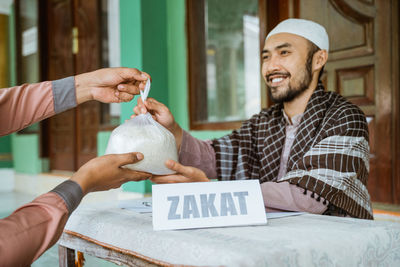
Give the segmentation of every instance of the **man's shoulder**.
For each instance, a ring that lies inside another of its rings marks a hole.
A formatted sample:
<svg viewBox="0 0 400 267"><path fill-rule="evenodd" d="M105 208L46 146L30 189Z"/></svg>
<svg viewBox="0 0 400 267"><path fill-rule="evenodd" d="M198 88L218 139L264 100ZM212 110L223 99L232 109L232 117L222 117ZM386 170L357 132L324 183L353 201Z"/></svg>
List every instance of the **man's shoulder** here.
<svg viewBox="0 0 400 267"><path fill-rule="evenodd" d="M326 117L333 117L340 120L347 119L358 119L359 117L364 118L365 118L365 114L364 113L356 104L352 103L344 97L341 95L334 92L326 92L328 98L327 105Z"/></svg>
<svg viewBox="0 0 400 267"><path fill-rule="evenodd" d="M341 95L334 92L324 92L324 96L326 105L325 119L332 119L338 122L342 121L357 120L365 120L365 114L358 106L351 102ZM283 106L279 104L275 104L270 107L262 109L259 113L255 114L249 119L244 122L253 123L259 123L262 121L266 122L272 119L280 119L282 115L282 110Z"/></svg>
<svg viewBox="0 0 400 267"><path fill-rule="evenodd" d="M257 118L263 117L268 118L266 119L278 117L282 115L282 111L283 107L282 104L275 104L267 108L262 109L258 114L254 115L254 117L259 117Z"/></svg>
<svg viewBox="0 0 400 267"><path fill-rule="evenodd" d="M252 115L251 118L247 119L248 120L243 121L241 129L259 129L260 127L264 129L267 126L264 126L268 124L275 119L279 119L282 114L282 107L279 107L281 106L276 104L272 106L271 107L262 109L259 113Z"/></svg>

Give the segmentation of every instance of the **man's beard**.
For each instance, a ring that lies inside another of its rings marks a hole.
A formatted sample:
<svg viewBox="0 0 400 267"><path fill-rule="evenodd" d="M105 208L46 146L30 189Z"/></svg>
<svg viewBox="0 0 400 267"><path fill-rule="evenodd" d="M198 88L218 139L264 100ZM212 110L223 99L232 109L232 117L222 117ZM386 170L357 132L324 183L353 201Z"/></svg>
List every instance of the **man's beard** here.
<svg viewBox="0 0 400 267"><path fill-rule="evenodd" d="M279 103L290 102L296 98L304 92L309 86L311 82L312 78L311 70L312 66L312 57L309 57L301 74L300 81L293 85L291 85L289 81L289 85L283 93L277 96L273 96L272 92L271 87L267 85L268 93L271 100L275 103ZM287 73L289 80L291 76L290 73Z"/></svg>

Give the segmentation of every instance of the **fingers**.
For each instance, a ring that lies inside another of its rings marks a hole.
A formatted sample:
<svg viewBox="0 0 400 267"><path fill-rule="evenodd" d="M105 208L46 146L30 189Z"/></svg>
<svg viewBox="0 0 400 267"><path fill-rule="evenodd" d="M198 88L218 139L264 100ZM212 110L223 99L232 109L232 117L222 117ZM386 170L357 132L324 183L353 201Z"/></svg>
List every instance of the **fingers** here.
<svg viewBox="0 0 400 267"><path fill-rule="evenodd" d="M133 164L138 162L144 158L143 154L139 152L131 152L133 153L118 154L110 155L113 156L115 161L118 165L119 166L123 166L129 164Z"/></svg>
<svg viewBox="0 0 400 267"><path fill-rule="evenodd" d="M146 84L148 79L144 81L139 81L135 80L131 82L126 83L122 83L118 84L117 89L120 91L126 92L131 94L135 94L135 95L139 94L140 90L144 90Z"/></svg>
<svg viewBox="0 0 400 267"><path fill-rule="evenodd" d="M118 96L119 96L119 93L115 92L113 96L112 95L107 99L106 99L103 101L100 102L107 103L119 103L121 102Z"/></svg>
<svg viewBox="0 0 400 267"><path fill-rule="evenodd" d="M144 103L143 102L141 97L139 97L137 101L137 112L134 113L139 114L143 114L147 113L148 110L147 109Z"/></svg>
<svg viewBox="0 0 400 267"><path fill-rule="evenodd" d="M161 117L167 116L171 116L173 121L172 113L171 115L168 107L161 103L157 101L153 98L147 98L147 99L144 104L148 112L153 115L153 118L158 122ZM168 126L163 125L166 127ZM160 118L159 119L155 119L158 118Z"/></svg>
<svg viewBox="0 0 400 267"><path fill-rule="evenodd" d="M116 91L115 94L118 98L119 101L122 102L127 102L131 101L134 97L134 95L129 93L122 92Z"/></svg>
<svg viewBox="0 0 400 267"><path fill-rule="evenodd" d="M122 173L123 171L123 176L126 181L137 181L146 180L152 177L152 175L151 173L141 172L136 171L125 168L121 169Z"/></svg>
<svg viewBox="0 0 400 267"><path fill-rule="evenodd" d="M140 90L143 90L145 87L146 81L151 78L149 74L145 73L133 68L120 68L119 72L120 76L123 80L117 87L117 90L121 92L125 92L126 93L135 95L139 94Z"/></svg>
<svg viewBox="0 0 400 267"><path fill-rule="evenodd" d="M134 114L130 117L132 117L138 114L140 114L140 108L137 104L133 109Z"/></svg>
<svg viewBox="0 0 400 267"><path fill-rule="evenodd" d="M132 82L133 81L145 81L150 78L150 75L137 69L133 68L120 68L119 75L120 73L121 78L125 79L124 80Z"/></svg>
<svg viewBox="0 0 400 267"><path fill-rule="evenodd" d="M138 98L137 100L137 104L133 109L134 114L133 115L132 114L130 118L133 118L137 116L138 115L147 113L147 110L143 103L141 98Z"/></svg>
<svg viewBox="0 0 400 267"><path fill-rule="evenodd" d="M149 179L154 183L159 184L177 183L181 183L192 182L192 180L184 176L180 175L168 175L164 176L154 176Z"/></svg>
<svg viewBox="0 0 400 267"><path fill-rule="evenodd" d="M150 79L151 82L152 80L151 76L147 73L142 71L142 77L143 75L147 77L148 78L144 80L147 81L147 79Z"/></svg>
<svg viewBox="0 0 400 267"><path fill-rule="evenodd" d="M152 113L154 116L154 113L162 113L162 111L168 111L168 108L163 104L159 102L152 98L147 98L147 100L143 103L142 99L138 97L137 102L137 106L135 106L133 110L135 114L144 114L148 112Z"/></svg>
<svg viewBox="0 0 400 267"><path fill-rule="evenodd" d="M186 177L188 179L184 181L187 182L205 182L209 181L209 180L203 171L199 169L193 167L185 166L175 161L171 160L167 160L165 163L165 166L170 169ZM183 182L183 179L179 179L182 180Z"/></svg>
<svg viewBox="0 0 400 267"><path fill-rule="evenodd" d="M165 166L170 169L185 176L191 177L195 174L194 172L195 168L191 167L185 166L173 160L168 160L165 162Z"/></svg>
<svg viewBox="0 0 400 267"><path fill-rule="evenodd" d="M157 111L155 112L159 113L163 110L168 108L163 104L159 102L153 98L146 98L148 99L144 103L147 109Z"/></svg>
<svg viewBox="0 0 400 267"><path fill-rule="evenodd" d="M137 95L140 94L140 84L129 84L123 83L125 84L119 84L117 87L117 92L122 92L133 95Z"/></svg>
<svg viewBox="0 0 400 267"><path fill-rule="evenodd" d="M136 105L133 109L134 115L130 116L132 117L137 116L135 115L143 114L147 113L147 109L145 107L142 103L140 98L138 98L138 102L137 107ZM140 104L139 102L140 100Z"/></svg>

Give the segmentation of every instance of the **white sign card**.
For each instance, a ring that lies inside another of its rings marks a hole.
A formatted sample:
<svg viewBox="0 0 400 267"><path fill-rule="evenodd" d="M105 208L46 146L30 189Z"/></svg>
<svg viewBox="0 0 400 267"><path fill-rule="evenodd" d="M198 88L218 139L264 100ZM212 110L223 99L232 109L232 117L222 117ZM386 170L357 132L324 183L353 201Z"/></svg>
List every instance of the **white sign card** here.
<svg viewBox="0 0 400 267"><path fill-rule="evenodd" d="M244 180L240 181L230 181L189 183L152 185L153 225L153 230L169 230L229 226L266 224L267 220L260 185L258 180Z"/></svg>

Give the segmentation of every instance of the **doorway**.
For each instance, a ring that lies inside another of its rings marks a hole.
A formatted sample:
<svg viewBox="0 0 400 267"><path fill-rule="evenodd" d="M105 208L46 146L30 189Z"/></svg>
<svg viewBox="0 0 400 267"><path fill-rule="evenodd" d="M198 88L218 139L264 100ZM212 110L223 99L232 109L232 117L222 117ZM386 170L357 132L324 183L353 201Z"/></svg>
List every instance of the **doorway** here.
<svg viewBox="0 0 400 267"><path fill-rule="evenodd" d="M45 7L46 11L46 38L41 39L46 41L46 80L54 80L98 69L102 66L101 57L101 1L48 0ZM64 112L46 120L42 125L42 152L44 156L49 158L51 170L75 171L87 161L97 156L97 135L100 125L100 114L101 104L91 100L71 110Z"/></svg>

